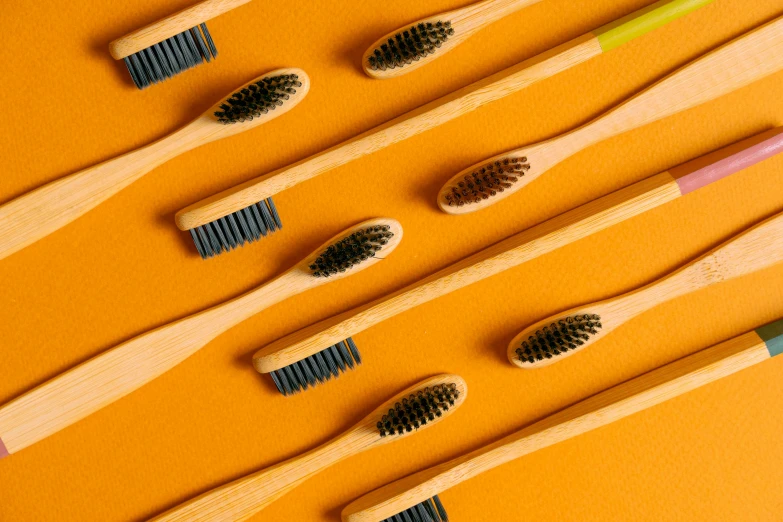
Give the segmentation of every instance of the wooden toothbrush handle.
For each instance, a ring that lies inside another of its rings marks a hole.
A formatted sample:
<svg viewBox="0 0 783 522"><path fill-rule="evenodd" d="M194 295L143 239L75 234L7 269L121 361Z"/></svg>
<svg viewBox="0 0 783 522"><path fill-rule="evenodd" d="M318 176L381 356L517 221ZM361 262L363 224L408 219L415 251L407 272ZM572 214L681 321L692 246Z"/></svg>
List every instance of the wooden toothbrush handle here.
<svg viewBox="0 0 783 522"><path fill-rule="evenodd" d="M376 521L392 515L459 484L479 474L526 455L612 423L760 363L783 351L783 321L766 328L746 334L667 365L607 390L546 418L497 442L456 459L397 481L373 492L349 505L342 514L345 522L365 522Z"/></svg>
<svg viewBox="0 0 783 522"><path fill-rule="evenodd" d="M620 297L603 306L613 314L617 314L627 320L668 301L713 285L756 272L783 262L783 214L778 214L735 237L693 262L668 276L640 289Z"/></svg>
<svg viewBox="0 0 783 522"><path fill-rule="evenodd" d="M259 372L266 373L291 364L380 322L417 306L485 279L579 240L680 197L680 192L676 182L669 173L662 173L570 211L498 243L401 290L365 305L320 322L274 342L254 355L254 365Z"/></svg>
<svg viewBox="0 0 783 522"><path fill-rule="evenodd" d="M377 436L360 435L357 430L352 431L320 447L284 462L262 470L218 487L184 503L154 518L149 522L205 522L244 521L260 511L296 487L304 481L324 469L367 448Z"/></svg>
<svg viewBox="0 0 783 522"><path fill-rule="evenodd" d="M659 82L605 115L572 133L569 138L578 149L654 122L713 100L750 84L783 69L783 18L780 18L741 37L693 62Z"/></svg>
<svg viewBox="0 0 783 522"><path fill-rule="evenodd" d="M524 8L540 2L542 0L484 0L443 15L443 20L450 20L460 31L459 36L466 33L472 33L488 25Z"/></svg>
<svg viewBox="0 0 783 522"><path fill-rule="evenodd" d="M0 206L0 260L43 238L80 217L129 185L162 163L195 146L193 137L184 129L144 147L49 183ZM203 124L195 130L204 129Z"/></svg>
<svg viewBox="0 0 783 522"><path fill-rule="evenodd" d="M110 43L109 50L113 58L118 60L126 57L218 16L228 11L247 3L252 0L205 0L163 19L148 25L118 39Z"/></svg>
<svg viewBox="0 0 783 522"><path fill-rule="evenodd" d="M0 445L12 454L76 422L123 397L172 368L226 330L267 307L295 293L296 284L290 275L284 275L262 287L221 305L141 335L101 354L52 379L0 408Z"/></svg>

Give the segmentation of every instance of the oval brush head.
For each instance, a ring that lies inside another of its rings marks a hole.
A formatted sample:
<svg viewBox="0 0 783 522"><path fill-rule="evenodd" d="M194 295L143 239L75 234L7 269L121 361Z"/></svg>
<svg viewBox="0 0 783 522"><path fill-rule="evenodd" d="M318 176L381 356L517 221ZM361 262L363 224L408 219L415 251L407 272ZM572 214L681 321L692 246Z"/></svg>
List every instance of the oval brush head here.
<svg viewBox="0 0 783 522"><path fill-rule="evenodd" d="M245 123L275 110L291 98L303 84L298 74L282 74L274 76L269 76L255 82L251 83L234 93L224 101L214 113L219 122L223 124Z"/></svg>
<svg viewBox="0 0 783 522"><path fill-rule="evenodd" d="M380 39L367 50L364 57L364 67L368 74L376 76L385 71L405 67L421 61L434 54L456 33L450 20L431 19L414 24L409 27L387 35Z"/></svg>
<svg viewBox="0 0 783 522"><path fill-rule="evenodd" d="M335 237L302 263L312 277L319 278L334 278L346 276L352 271L366 268L383 259L395 249L400 242L403 234L401 225L392 219L376 219L361 224L351 231ZM285 396L290 395L331 379L361 363L361 358L358 348L351 338L347 339L303 359L270 372L270 376L279 392Z"/></svg>
<svg viewBox="0 0 783 522"><path fill-rule="evenodd" d="M527 156L520 156L511 154L495 158L485 163L470 168L454 177L442 188L438 201L440 207L445 211L452 213L458 213L465 207L469 207L499 196L507 191L511 191L520 180L525 177L531 166Z"/></svg>
<svg viewBox="0 0 783 522"><path fill-rule="evenodd" d="M548 319L532 326L515 337L509 345L508 356L511 363L521 368L532 368L544 366L557 362L558 358L578 352L598 340L601 335L608 333L604 327L600 314L589 311L580 311L572 313L567 313L555 319Z"/></svg>

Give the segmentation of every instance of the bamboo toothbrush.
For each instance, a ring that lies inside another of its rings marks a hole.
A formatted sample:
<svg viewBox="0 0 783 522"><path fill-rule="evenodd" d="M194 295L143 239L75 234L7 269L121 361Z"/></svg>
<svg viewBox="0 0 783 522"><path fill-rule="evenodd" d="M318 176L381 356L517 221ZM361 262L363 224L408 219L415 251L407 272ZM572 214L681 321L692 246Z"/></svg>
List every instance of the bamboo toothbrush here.
<svg viewBox="0 0 783 522"><path fill-rule="evenodd" d="M518 367L528 369L542 367L559 361L597 343L604 337L641 314L673 299L783 263L783 212L739 235L686 266L644 287L610 299L574 308L541 321L526 329L512 340L508 349L509 360Z"/></svg>
<svg viewBox="0 0 783 522"><path fill-rule="evenodd" d="M783 151L783 126L721 150L668 172L661 173L549 220L498 243L398 291L367 304L325 320L280 339L260 350L254 355L253 362L257 371L270 374L280 392L286 395L304 388L307 383L292 374L291 369L301 364L312 364L314 360L340 342L354 343L353 336L385 320L440 297L532 260L671 201L746 168Z"/></svg>
<svg viewBox="0 0 783 522"><path fill-rule="evenodd" d="M291 110L304 99L309 90L310 82L305 72L299 69L288 68L273 71L246 84L224 100L218 102L191 123L177 131L144 147L49 183L0 206L0 260L8 256L72 222L158 166L198 146L252 129ZM268 229L273 230L281 224L271 200L260 202L243 210L244 216L240 222L248 231L265 235ZM236 223L229 224L239 234Z"/></svg>
<svg viewBox="0 0 783 522"><path fill-rule="evenodd" d="M443 211L450 214L463 214L480 210L496 203L518 191L568 158L594 144L705 103L739 89L783 69L783 17L745 35L693 62L611 111L583 126L553 139L498 155L465 170L450 179L443 187L438 196L438 204Z"/></svg>
<svg viewBox="0 0 783 522"><path fill-rule="evenodd" d="M484 472L526 455L620 420L765 361L783 352L783 320L717 345L642 375L571 406L497 442L451 461L399 480L366 495L347 506L342 513L343 522L397 522L401 520L417 520L409 516L432 498L441 508L435 517L430 511L430 519L435 522L448 521L446 513L437 495Z"/></svg>
<svg viewBox="0 0 783 522"><path fill-rule="evenodd" d="M110 43L109 47L112 57L117 60L123 60L136 86L141 89L164 80L211 59L217 57L217 49L205 22L226 12L249 2L251 0L205 0L199 3L137 30Z"/></svg>
<svg viewBox="0 0 783 522"><path fill-rule="evenodd" d="M181 230L190 232L203 256L210 257L232 249L259 237L244 234L231 237L215 246L200 239L211 230L224 229L228 220L241 219L245 208L265 200L272 204L272 197L280 192L354 160L439 126L488 103L503 98L528 86L578 65L709 3L714 0L669 0L640 11L601 29L587 34L550 51L514 66L423 106L345 142L294 164L229 189L192 205L177 213L176 223Z"/></svg>
<svg viewBox="0 0 783 522"><path fill-rule="evenodd" d="M464 401L467 395L467 386L463 379L456 375L440 375L426 380L405 390L380 406L351 429L327 443L306 453L214 489L173 509L154 519L155 522L188 522L229 521L238 522L249 518L315 474L347 458L434 425L453 413Z"/></svg>
<svg viewBox="0 0 783 522"><path fill-rule="evenodd" d="M542 0L484 0L462 8L428 17L391 32L378 40L365 53L363 59L364 71L373 78L384 79L403 75L431 62L456 47L480 29L524 8L537 3Z"/></svg>
<svg viewBox="0 0 783 522"><path fill-rule="evenodd" d="M0 407L0 453L14 453L70 425L121 398L174 367L224 332L245 320L290 297L330 282L349 276L374 265L394 250L402 238L402 227L392 219L374 219L355 226L332 238L312 254L276 278L259 287L232 300L143 334L93 358ZM293 368L296 373L304 372L302 379L328 379L339 374L338 368L360 362L355 346L340 344L317 361L317 366Z"/></svg>

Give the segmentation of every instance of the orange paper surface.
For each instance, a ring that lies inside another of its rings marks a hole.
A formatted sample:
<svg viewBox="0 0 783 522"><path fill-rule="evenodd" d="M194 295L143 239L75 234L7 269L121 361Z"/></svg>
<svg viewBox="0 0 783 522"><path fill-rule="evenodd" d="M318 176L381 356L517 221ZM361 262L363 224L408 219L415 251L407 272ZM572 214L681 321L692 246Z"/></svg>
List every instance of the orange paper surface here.
<svg viewBox="0 0 783 522"><path fill-rule="evenodd" d="M173 213L201 198L313 154L424 103L647 5L647 0L547 0L495 24L432 65L395 81L371 81L360 72L360 56L376 37L409 21L460 5L450 0L252 2L209 23L221 55L216 61L138 93L122 63L111 60L106 45L115 38L190 4L188 0L41 2L5 0L0 18L3 47L0 202L149 142L181 126L237 86L263 72L284 66L300 66L312 75L312 93L296 110L258 129L203 147L164 165L84 217L0 263L0 402L4 403L61 372L133 336L244 292L289 267L334 233L371 216L394 216L406 227L403 243L384 263L348 279L289 300L235 328L156 381L73 426L0 462L0 521L132 521L146 519L212 487L300 453L340 433L394 393L430 375L453 371L467 379L471 395L458 413L442 425L342 463L312 479L252 519L260 521L335 521L347 502L390 481L489 443L573 402L663 364L783 316L783 266L680 299L641 316L591 350L535 373L514 369L505 359L506 344L521 328L551 313L635 288L662 275L783 208L783 156L605 232L385 322L355 337L366 364L333 383L284 399L251 366L251 355L259 348L295 330L399 288L514 233L596 197L783 122L783 75L778 74L709 104L598 145L574 157L520 193L483 212L457 218L440 213L434 203L437 190L452 174L483 158L560 133L590 119L704 53L783 13L779 0L722 0L606 55L442 127L310 181L275 197L286 228L257 244L207 262L200 261L189 238L174 227ZM780 520L783 509L783 393L783 360L774 360L623 421L499 468L441 495L453 520L686 520L737 521Z"/></svg>

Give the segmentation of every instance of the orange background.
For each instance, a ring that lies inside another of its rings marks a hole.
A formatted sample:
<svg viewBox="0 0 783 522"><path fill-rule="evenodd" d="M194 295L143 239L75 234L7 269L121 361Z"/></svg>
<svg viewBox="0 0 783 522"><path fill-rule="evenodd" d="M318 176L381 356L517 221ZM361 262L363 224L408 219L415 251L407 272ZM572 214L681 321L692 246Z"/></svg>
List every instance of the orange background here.
<svg viewBox="0 0 783 522"><path fill-rule="evenodd" d="M722 0L613 52L439 128L289 190L276 198L286 229L257 244L203 263L188 238L173 225L174 212L208 195L317 152L417 106L647 5L651 0L547 0L495 24L432 65L395 81L371 81L360 72L360 55L375 38L406 22L462 4L454 0L254 2L209 23L221 55L215 62L138 93L123 66L110 58L106 46L112 39L188 5L191 0L149 0L70 2L5 0L0 20L3 43L1 104L3 165L0 202L62 176L149 142L182 125L246 80L281 66L302 66L314 80L309 98L293 112L259 129L197 150L164 165L78 221L0 263L0 403L126 339L244 292L294 264L328 237L366 218L389 215L405 226L404 242L388 261L348 279L286 301L225 334L178 367L138 391L73 426L0 462L0 519L4 521L117 521L145 519L216 485L300 453L341 432L399 390L437 372L456 372L467 379L471 394L462 409L441 426L336 465L275 503L253 520L337 520L344 505L369 490L492 441L569 404L650 369L783 316L783 266L685 297L641 316L591 350L545 370L525 373L505 362L506 343L524 326L559 310L626 291L658 277L783 208L783 156L770 160L737 176L557 252L394 318L355 337L366 361L362 368L318 389L285 400L249 364L256 349L292 331L406 285L473 252L576 205L783 122L783 74L776 75L722 99L598 145L569 160L527 190L486 211L455 219L439 212L433 203L438 189L453 173L486 157L563 132L595 116L691 60L783 12L780 0ZM783 520L782 360L774 360L611 426L529 456L448 491L441 497L454 520Z"/></svg>

